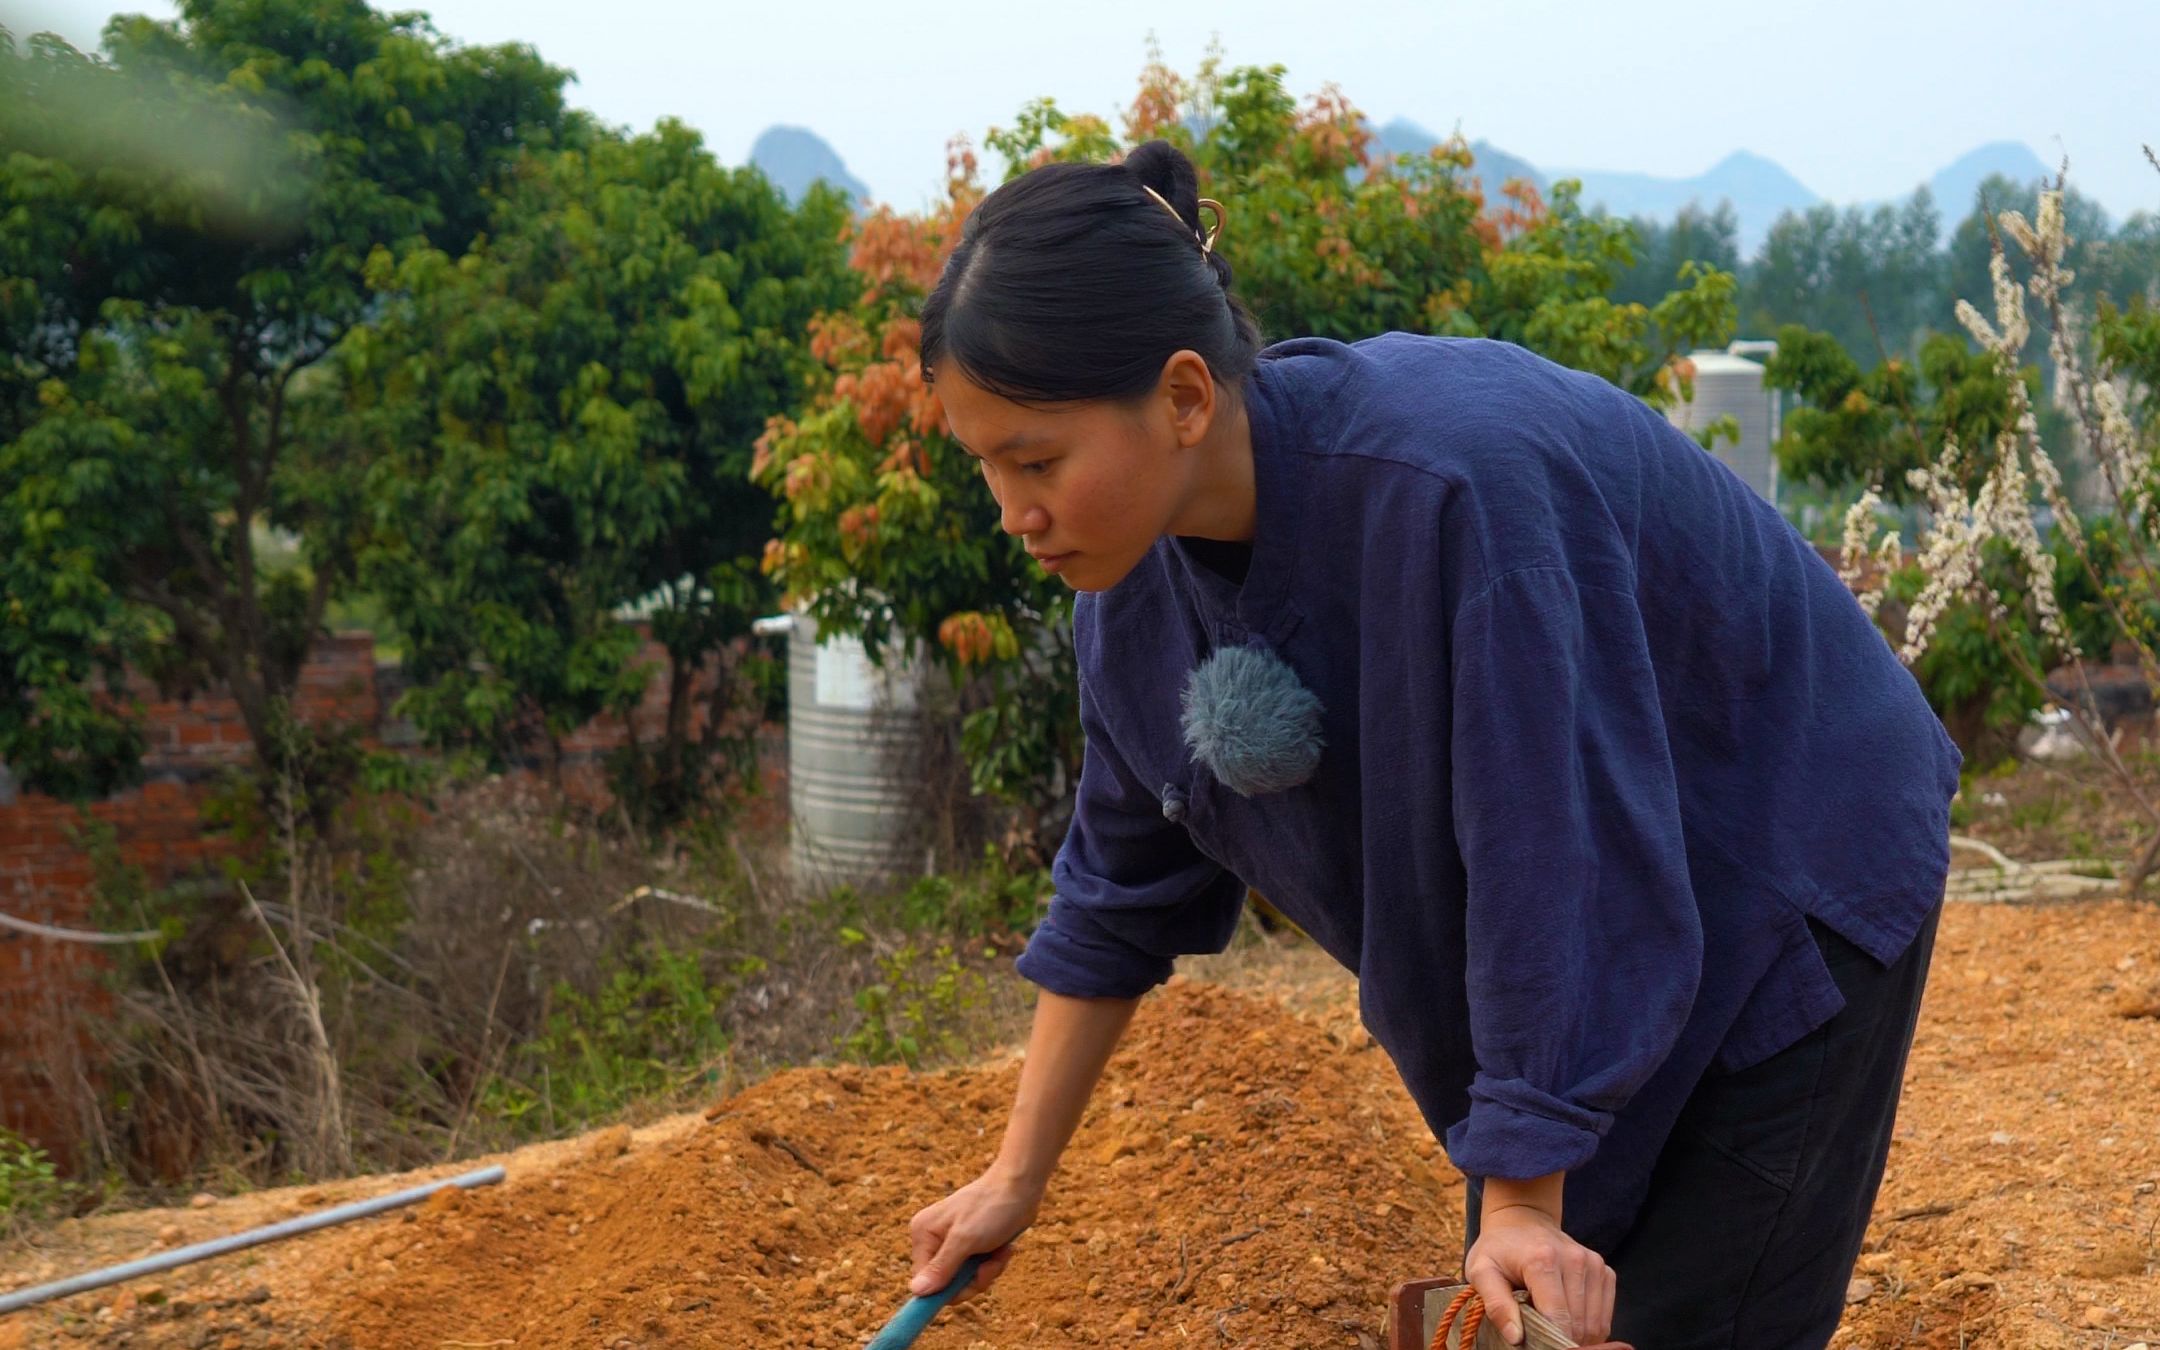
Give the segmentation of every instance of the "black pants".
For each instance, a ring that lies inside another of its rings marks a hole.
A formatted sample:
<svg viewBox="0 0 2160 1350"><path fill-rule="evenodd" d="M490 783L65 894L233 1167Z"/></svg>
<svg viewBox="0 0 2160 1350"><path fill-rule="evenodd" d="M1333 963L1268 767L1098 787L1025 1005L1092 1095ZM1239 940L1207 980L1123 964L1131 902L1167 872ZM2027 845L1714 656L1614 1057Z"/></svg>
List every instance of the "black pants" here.
<svg viewBox="0 0 2160 1350"><path fill-rule="evenodd" d="M1632 1228L1606 1258L1618 1276L1614 1337L1644 1350L1822 1350L1837 1326L1888 1154L1895 1112L1940 914L1938 909L1902 956L1887 969L1839 936L1810 921L1819 949L1848 1004L1825 1025L1764 1062L1737 1073L1712 1073L1694 1090L1656 1164L1650 1195ZM1469 1242L1476 1240L1482 1187L1474 1179L1469 1190Z"/></svg>

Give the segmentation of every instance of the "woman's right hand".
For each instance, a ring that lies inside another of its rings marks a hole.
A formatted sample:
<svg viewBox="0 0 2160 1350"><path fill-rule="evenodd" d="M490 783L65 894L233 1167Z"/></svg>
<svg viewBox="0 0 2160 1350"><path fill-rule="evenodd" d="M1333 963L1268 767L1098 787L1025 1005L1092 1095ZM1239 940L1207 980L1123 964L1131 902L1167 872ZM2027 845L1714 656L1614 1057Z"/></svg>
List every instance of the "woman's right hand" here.
<svg viewBox="0 0 2160 1350"><path fill-rule="evenodd" d="M1012 1240L1034 1220L1059 1156L1075 1130L1093 1087L1138 1005L1138 999L1070 997L1041 991L1005 1137L991 1166L979 1178L915 1214L910 1226L914 1271L909 1288L917 1295L933 1294L951 1282L970 1255L987 1257L957 1302L982 1292L1001 1275L1013 1256Z"/></svg>
<svg viewBox="0 0 2160 1350"><path fill-rule="evenodd" d="M1013 1239L1033 1222L1043 1200L1044 1187L991 1170L945 1198L920 1210L910 1222L914 1271L909 1288L914 1295L929 1295L947 1286L968 1256L988 1253L971 1284L952 1301L960 1303L985 1291L1002 1273L1014 1255Z"/></svg>

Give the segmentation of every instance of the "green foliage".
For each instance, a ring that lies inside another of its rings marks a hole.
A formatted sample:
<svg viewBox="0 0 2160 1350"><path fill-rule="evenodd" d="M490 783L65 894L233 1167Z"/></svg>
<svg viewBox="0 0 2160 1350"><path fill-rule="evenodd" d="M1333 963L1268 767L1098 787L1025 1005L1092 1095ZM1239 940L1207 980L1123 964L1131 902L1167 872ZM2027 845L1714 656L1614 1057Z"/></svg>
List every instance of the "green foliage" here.
<svg viewBox="0 0 2160 1350"><path fill-rule="evenodd" d="M2081 521L2086 558L2082 559L2066 534L2058 532L2049 543L2055 562L2055 582L2058 605L2078 650L2089 659L2105 659L2117 643L2133 635L2149 645L2160 635L2160 600L2147 585L2135 580L2135 563L2122 521L2108 514Z"/></svg>
<svg viewBox="0 0 2160 1350"><path fill-rule="evenodd" d="M1361 114L1337 92L1322 93L1301 109L1284 84L1284 66L1241 67L1222 74L1213 56L1193 81L1175 83L1187 111L1180 121L1146 127L1122 145L1100 118L1064 115L1048 99L1027 105L1011 130L992 130L985 143L1004 157L1008 179L1045 159L1102 161L1151 136L1171 140L1195 159L1203 193L1233 203L1238 223L1220 244L1236 269L1239 290L1267 330L1279 336L1320 336L1352 341L1389 331L1427 332L1514 340L1561 362L1600 374L1655 402L1669 397L1656 377L1672 355L1731 334L1733 277L1693 257L1675 262L1682 289L1641 304L1614 304L1608 293L1636 258L1634 228L1581 210L1577 182L1558 183L1549 202L1519 187L1506 208L1493 215L1468 178L1472 155L1459 144L1376 162Z"/></svg>
<svg viewBox="0 0 2160 1350"><path fill-rule="evenodd" d="M566 982L555 985L543 1033L515 1048L504 1071L491 1077L480 1092L481 1110L527 1137L585 1128L645 1099L671 1097L694 1084L711 1080L714 1062L726 1053L730 1043L720 1017L730 986L708 976L704 954L652 945L641 949L611 973L595 994L583 994Z"/></svg>
<svg viewBox="0 0 2160 1350"><path fill-rule="evenodd" d="M1683 265L1692 262L1741 278L1745 267L1739 250L1737 213L1729 201L1722 201L1714 211L1706 212L1694 202L1682 207L1670 222L1640 216L1630 221L1635 237L1634 262L1616 278L1609 297L1616 303L1654 306L1666 293Z"/></svg>
<svg viewBox="0 0 2160 1350"><path fill-rule="evenodd" d="M555 741L602 712L626 713L656 673L633 660L641 638L619 616L634 609L668 652L669 728L657 760L619 766L660 819L676 819L697 795L722 719L712 717L706 745L693 737L693 675L716 664L775 598L756 561L770 528L771 498L747 482L752 442L769 417L791 404L810 369L804 335L811 318L851 292L839 240L847 212L838 195L821 189L792 209L758 172L721 168L693 131L669 120L636 138L585 126L569 147L527 159L497 204L490 232L461 257L439 248L375 254L368 274L389 301L379 321L347 341L340 367L352 416L370 448L361 572L399 628L414 685L403 707L435 740L503 753L525 740Z"/></svg>
<svg viewBox="0 0 2160 1350"><path fill-rule="evenodd" d="M2061 793L2051 791L2045 795L2021 802L2010 808L2006 818L2008 824L2018 829L2042 829L2050 827L2062 819L2070 803Z"/></svg>
<svg viewBox="0 0 2160 1350"><path fill-rule="evenodd" d="M1034 661L1008 660L989 665L979 677L983 693L961 722L960 746L973 792L1002 802L1026 802L1049 795L1046 789L1063 780L1053 771L1046 779L1044 767L1075 763L1080 755L1077 682L1066 673L1071 669L1070 599L1061 597L1053 605L1039 632L1047 653Z"/></svg>
<svg viewBox="0 0 2160 1350"><path fill-rule="evenodd" d="M855 1002L862 1019L856 1028L842 1037L838 1047L845 1056L871 1064L900 1063L913 1068L926 1057L956 1055L965 1044L956 1029L963 1019L986 1001L986 984L981 975L968 969L950 944L942 944L926 954L910 942L878 961L880 980L856 992Z"/></svg>
<svg viewBox="0 0 2160 1350"><path fill-rule="evenodd" d="M1481 203L1464 176L1469 154L1457 147L1383 163L1368 162L1368 136L1356 111L1338 95L1322 94L1300 109L1283 84L1283 66L1237 68L1219 81L1207 70L1185 92L1192 114L1184 122L1154 129L1194 157L1204 194L1227 202L1234 216L1219 245L1236 269L1238 290L1271 336L1317 336L1353 340L1392 330L1476 333L1477 326L1464 311L1482 275L1490 236L1478 230ZM1186 129L1195 122L1209 129L1197 138Z"/></svg>
<svg viewBox="0 0 2160 1350"><path fill-rule="evenodd" d="M1635 237L1631 225L1580 211L1578 182L1566 179L1554 185L1552 200L1530 225L1487 261L1487 282L1473 292L1473 309L1481 335L1519 343L1564 365L1597 374L1660 407L1692 392L1672 377L1672 359L1696 348L1724 343L1733 333L1736 284L1732 276L1693 260L1683 262L1676 273L1679 286L1652 305L1614 301L1609 294L1634 257Z"/></svg>
<svg viewBox="0 0 2160 1350"><path fill-rule="evenodd" d="M1952 738L1975 768L1984 768L2011 753L2016 735L2045 699L2011 657L2011 650L2021 651L2028 666L2041 662L2045 654L2029 626L2015 620L2001 621L1991 628L1986 613L1975 603L1960 601L1949 606L1938 620L1928 647L1913 666L1913 674ZM1918 568L1900 568L1885 589L1886 608L1905 605L1918 593L1925 579ZM2005 548L1990 558L1991 583L2019 602L2024 587Z"/></svg>
<svg viewBox="0 0 2160 1350"><path fill-rule="evenodd" d="M2138 295L2121 308L2104 302L2100 305L2094 336L2099 354L2131 382L2148 436L2142 450L2148 455L2160 453L2160 444L2156 444L2154 428L2160 427L2160 295L2149 297Z"/></svg>
<svg viewBox="0 0 2160 1350"><path fill-rule="evenodd" d="M1931 335L1957 331L1955 304L1961 297L1991 313L1990 237L1997 214L2011 208L2033 218L2039 186L1995 175L1978 186L1972 201L1937 203L1924 187L1903 203L1840 209L1825 205L1782 214L1752 259L1737 258L1736 226L1690 208L1672 223L1636 220L1644 262L1620 284L1614 298L1638 298L1644 282L1663 282L1682 258L1700 258L1738 275L1740 328L1759 336L1792 325L1828 336L1851 359L1869 369L1891 358L1917 364ZM2141 211L2114 227L2098 204L2071 188L2065 192L2064 207L2072 242L2066 261L2089 308L2128 306L2160 286L2160 213ZM2012 279L2022 285L2029 275L2026 263L2011 250ZM2045 378L2052 379L2052 356L2042 349L2035 356ZM1945 242L1941 230L1944 210L1960 213Z"/></svg>
<svg viewBox="0 0 2160 1350"><path fill-rule="evenodd" d="M1681 263L1693 258L1739 277L1738 323L1743 334L1761 337L1793 325L1825 336L1866 369L1893 358L1915 366L1930 335L1956 331L1955 302L1962 297L1990 311L1990 220L2007 208L2034 216L2038 186L1997 176L1982 182L1971 201L1938 203L1924 187L1902 203L1840 209L1826 205L1782 214L1749 259L1739 253L1737 216L1727 203L1711 214L1691 204L1670 220L1634 219L1637 260L1613 288L1614 301L1653 304ZM2152 295L2160 280L2160 213L2144 210L2113 226L2098 205L2070 188L2063 203L2073 241L2067 262L2091 308L2127 306ZM2013 278L2022 284L2027 274L2023 259L2011 257ZM2043 351L2036 354L2043 373L2052 377L2052 358ZM1947 210L1957 222L1945 240L1940 227Z"/></svg>
<svg viewBox="0 0 2160 1350"><path fill-rule="evenodd" d="M1927 649L1912 667L1931 705L1977 770L2007 759L2017 735L2049 698L2025 672L2052 669L2070 654L2041 638L2030 616L2029 583L2007 542L1994 541L1986 548L1983 580L2001 607L1992 623L1981 604L1967 599L1953 603L1939 619ZM2148 633L2160 630L2160 608L2139 601L2140 588L2127 577L2121 526L2110 517L2097 517L2081 524L2093 573L2089 573L2066 534L2058 533L2049 543L2055 562L2054 597L2073 641L2088 658L2104 659L2123 632L2114 615L2119 606ZM1910 566L1895 571L1886 584L1883 617L1889 621L1919 592L1924 579L1920 569ZM2114 597L2113 606L2102 599L2103 592Z"/></svg>
<svg viewBox="0 0 2160 1350"><path fill-rule="evenodd" d="M1743 433L1737 417L1732 414L1723 414L1692 432L1693 437L1704 450L1713 452L1721 441L1736 445L1740 442Z"/></svg>
<svg viewBox="0 0 2160 1350"><path fill-rule="evenodd" d="M48 1218L65 1204L74 1188L59 1178L56 1167L45 1152L11 1130L0 1126L0 1232Z"/></svg>
<svg viewBox="0 0 2160 1350"><path fill-rule="evenodd" d="M455 48L414 15L380 15L354 0L185 0L175 21L121 17L107 27L102 62L42 36L21 49L0 34L0 101L10 150L0 166L0 330L0 570L9 614L0 628L0 754L30 786L84 799L130 781L143 748L131 705L112 678L130 666L182 690L215 679L231 691L264 757L278 716L329 601L351 579L354 494L364 463L317 395L314 367L379 304L365 271L371 251L464 245L486 217L486 194L525 146L546 140L561 122L562 75L522 48ZM274 156L144 152L145 135L214 142L237 135ZM259 557L258 533L266 524L301 541L291 566Z"/></svg>
<svg viewBox="0 0 2160 1350"><path fill-rule="evenodd" d="M1031 929L1052 886L1047 869L1008 866L998 849L986 847L980 867L972 873L923 877L912 884L896 899L897 916L902 926L912 932L938 932L972 938Z"/></svg>
<svg viewBox="0 0 2160 1350"><path fill-rule="evenodd" d="M1792 324L1830 336L1849 357L1873 365L1892 356L1911 358L1925 333L1950 328L1954 295L1946 291L1946 263L1937 246L1941 217L1929 191L1922 187L1902 205L1838 208L1826 204L1782 215L1771 228L1756 258L1746 268L1742 327L1759 334ZM1957 293L1985 297L1984 284L1980 291Z"/></svg>
<svg viewBox="0 0 2160 1350"><path fill-rule="evenodd" d="M1789 325L1778 330L1778 350L1765 365L1765 386L1794 392L1803 402L1786 413L1776 451L1782 478L1831 488L1875 484L1886 500L1901 503L1915 499L1907 473L1935 460L1946 437L1953 439L1964 454L1963 466L1974 483L1992 466L1998 439L2011 418L2012 393L1991 355L1974 349L1961 337L1938 333L1923 342L1918 369L1894 356L1864 371L1834 336ZM2023 376L2030 396L2038 403L2039 373L2028 368Z"/></svg>

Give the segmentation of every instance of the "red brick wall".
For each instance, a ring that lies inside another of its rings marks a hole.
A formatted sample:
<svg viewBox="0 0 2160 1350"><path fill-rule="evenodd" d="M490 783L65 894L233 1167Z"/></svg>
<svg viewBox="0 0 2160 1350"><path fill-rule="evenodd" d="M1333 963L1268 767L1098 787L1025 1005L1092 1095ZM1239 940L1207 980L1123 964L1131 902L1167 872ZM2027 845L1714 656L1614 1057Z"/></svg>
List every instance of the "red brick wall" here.
<svg viewBox="0 0 2160 1350"><path fill-rule="evenodd" d="M144 868L153 886L171 881L203 861L215 844L204 837L199 810L225 770L246 764L254 753L236 703L220 690L183 700L166 698L144 684L131 691L143 702L147 747L144 785L88 806L89 816L113 828L122 861ZM94 976L103 951L95 945L49 939L0 928L0 1125L38 1139L64 1160L69 1130L54 1115L53 1074L72 1072L57 1031L67 1010L97 1006L101 996ZM0 779L0 913L61 927L91 928L92 863L74 836L82 810ZM396 667L377 667L371 634L343 634L318 642L296 690L295 712L310 725L356 725L373 745L421 753L411 727L387 716L400 688ZM605 801L600 759L626 739L621 719L602 718L565 739L564 783L587 801ZM642 657L658 669L635 716L641 738L664 731L667 690L664 650L649 642Z"/></svg>

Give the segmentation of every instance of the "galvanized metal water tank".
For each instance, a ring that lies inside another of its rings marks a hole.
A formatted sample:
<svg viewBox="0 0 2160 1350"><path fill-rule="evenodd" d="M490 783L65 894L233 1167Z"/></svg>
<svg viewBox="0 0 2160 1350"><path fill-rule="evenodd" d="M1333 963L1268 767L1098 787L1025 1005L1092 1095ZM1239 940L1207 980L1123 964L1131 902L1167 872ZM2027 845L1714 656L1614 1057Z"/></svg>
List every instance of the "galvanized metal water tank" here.
<svg viewBox="0 0 2160 1350"><path fill-rule="evenodd" d="M858 638L833 636L820 641L814 619L798 614L758 622L759 632L788 634L789 686L788 750L791 808L791 860L797 887L818 892L840 885L874 885L922 872L925 855L921 846L923 805L920 777L915 768L922 742L921 669L890 654L884 669L872 664Z"/></svg>
<svg viewBox="0 0 2160 1350"><path fill-rule="evenodd" d="M1766 500L1776 500L1776 468L1772 449L1777 433L1776 391L1765 389L1761 364L1724 351L1709 350L1689 353L1695 368L1693 401L1675 404L1668 411L1668 421L1692 434L1728 413L1737 420L1742 435L1737 445L1721 437L1713 452Z"/></svg>

